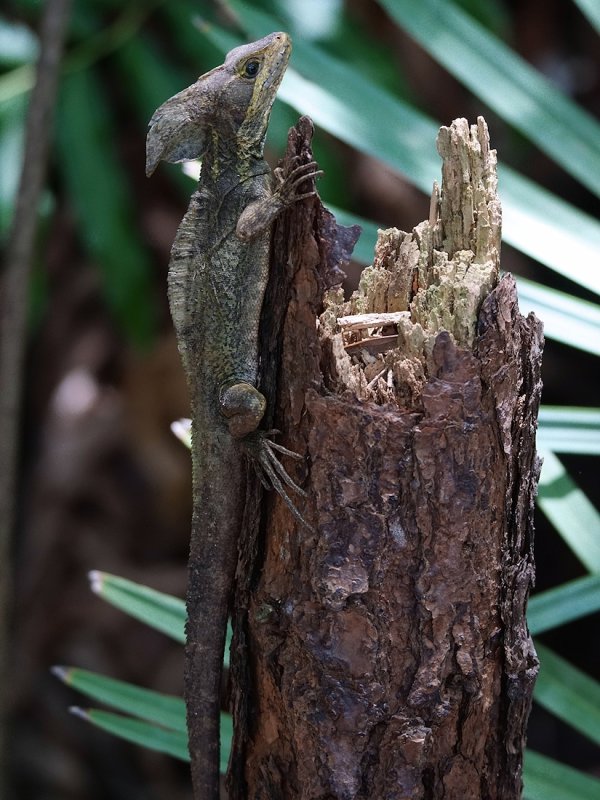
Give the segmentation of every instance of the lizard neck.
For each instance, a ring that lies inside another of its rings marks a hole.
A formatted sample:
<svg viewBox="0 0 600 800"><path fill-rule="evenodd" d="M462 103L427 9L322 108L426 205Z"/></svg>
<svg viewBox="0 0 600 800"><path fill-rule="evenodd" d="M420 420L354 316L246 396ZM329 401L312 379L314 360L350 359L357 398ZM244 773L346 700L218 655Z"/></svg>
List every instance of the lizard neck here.
<svg viewBox="0 0 600 800"><path fill-rule="evenodd" d="M200 185L223 196L227 191L253 177L269 173L270 169L263 156L263 146L262 142L248 148L242 147L235 137L219 135L215 130L210 138L210 142L203 156L200 179Z"/></svg>

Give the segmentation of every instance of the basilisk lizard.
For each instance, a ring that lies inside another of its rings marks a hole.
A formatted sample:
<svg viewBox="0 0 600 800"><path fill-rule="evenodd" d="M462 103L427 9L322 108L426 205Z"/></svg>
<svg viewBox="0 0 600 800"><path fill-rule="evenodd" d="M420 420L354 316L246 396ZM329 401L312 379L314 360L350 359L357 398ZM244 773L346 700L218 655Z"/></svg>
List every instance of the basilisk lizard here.
<svg viewBox="0 0 600 800"><path fill-rule="evenodd" d="M188 578L185 665L185 693L193 785L195 800L217 800L219 792L219 730L221 673L229 599L234 575L244 502L245 453L257 464L263 481L277 490L297 517L298 513L286 493L284 483L302 494L277 459L277 452L295 456L258 429L266 407L265 397L258 391L258 336L260 312L269 271L269 255L272 223L285 207L316 193L300 189L304 182L320 174L315 162L294 166L287 175L275 169L276 186L272 191L270 170L262 155L271 106L289 60L291 44L288 34L279 32L228 52L225 62L161 105L151 119L147 142L147 174L151 175L161 159L172 162L202 158L199 184L173 243L168 280L169 302L192 402L193 512Z"/></svg>

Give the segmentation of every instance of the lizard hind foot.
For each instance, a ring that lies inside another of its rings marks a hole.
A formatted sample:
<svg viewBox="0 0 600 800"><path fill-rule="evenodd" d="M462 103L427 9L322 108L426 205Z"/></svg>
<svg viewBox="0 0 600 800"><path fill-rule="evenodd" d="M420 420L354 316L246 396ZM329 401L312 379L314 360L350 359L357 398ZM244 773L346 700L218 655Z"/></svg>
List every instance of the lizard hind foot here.
<svg viewBox="0 0 600 800"><path fill-rule="evenodd" d="M289 496L285 485L302 497L307 497L306 492L292 479L279 459L277 453L281 453L297 460L302 460L302 456L272 441L269 437L280 432L275 430L265 431L257 430L244 438L242 443L251 460L262 485L268 490L275 489L298 522L312 531L311 527L306 521Z"/></svg>

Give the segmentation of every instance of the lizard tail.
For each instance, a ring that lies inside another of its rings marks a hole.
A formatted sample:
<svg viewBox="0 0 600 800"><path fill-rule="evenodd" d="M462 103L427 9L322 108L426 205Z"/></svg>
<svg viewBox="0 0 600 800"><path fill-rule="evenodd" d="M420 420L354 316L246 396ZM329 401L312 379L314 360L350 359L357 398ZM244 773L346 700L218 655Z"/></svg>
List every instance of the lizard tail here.
<svg viewBox="0 0 600 800"><path fill-rule="evenodd" d="M222 664L229 604L238 553L238 540L243 507L243 490L245 483L244 458L237 443L227 435L208 441L205 429L200 437L193 437L194 504L188 578L184 692L186 705L192 780L195 800L219 800L219 737ZM194 440L202 439L202 448L194 446Z"/></svg>

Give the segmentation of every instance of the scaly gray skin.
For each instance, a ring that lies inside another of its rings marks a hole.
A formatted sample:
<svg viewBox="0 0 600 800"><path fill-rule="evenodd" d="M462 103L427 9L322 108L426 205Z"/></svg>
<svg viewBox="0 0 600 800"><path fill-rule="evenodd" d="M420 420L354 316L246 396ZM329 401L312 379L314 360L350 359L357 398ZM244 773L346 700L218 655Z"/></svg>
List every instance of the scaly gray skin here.
<svg viewBox="0 0 600 800"><path fill-rule="evenodd" d="M263 158L263 147L271 108L290 56L291 44L287 33L274 33L259 41L231 50L223 65L200 77L197 82L163 104L151 118L147 144L147 175L152 173L161 159L173 162L202 157L200 181L172 247L168 282L170 307L190 391L192 415L193 513L188 579L185 666L185 691L194 796L197 800L219 800L219 725L221 673L229 599L235 570L244 500L245 471L244 454L254 457L263 481L278 489L296 516L300 517L283 489L282 481L299 491L276 458L275 451L296 455L270 441L258 428L265 410L265 398L257 391L259 318L269 271L269 253L272 222L285 207L315 193L299 191L299 185L318 174L315 162L297 167L285 176L276 170L277 188L270 190L270 170Z"/></svg>

